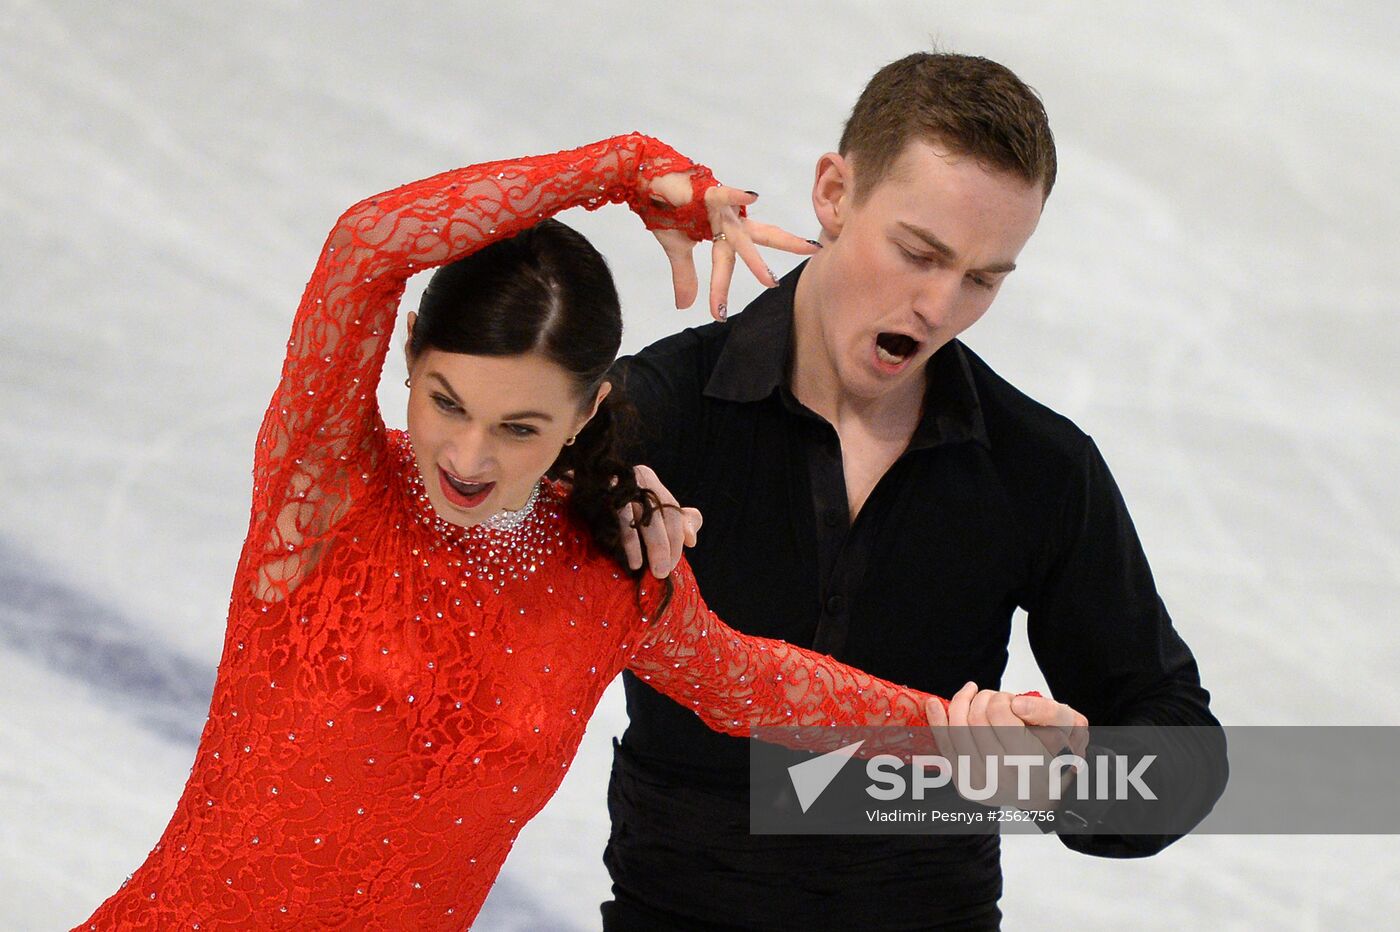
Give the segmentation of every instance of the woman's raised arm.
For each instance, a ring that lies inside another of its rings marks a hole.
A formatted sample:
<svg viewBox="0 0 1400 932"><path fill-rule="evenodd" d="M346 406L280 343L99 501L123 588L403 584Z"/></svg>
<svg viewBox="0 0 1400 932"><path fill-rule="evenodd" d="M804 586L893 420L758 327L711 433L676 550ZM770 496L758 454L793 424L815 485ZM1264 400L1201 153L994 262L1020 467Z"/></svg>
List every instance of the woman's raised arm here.
<svg viewBox="0 0 1400 932"><path fill-rule="evenodd" d="M256 596L268 601L284 599L316 562L324 539L373 477L382 460L384 428L375 397L399 302L409 276L455 260L573 206L595 209L606 203L628 202L650 229L677 229L698 240L710 235L703 194L715 182L709 172L655 139L633 133L556 154L479 164L439 174L360 201L340 216L329 235L295 316L280 382L262 422L255 455L252 518L245 558L258 561ZM650 195L649 180L675 172L689 172L695 197L678 208Z"/></svg>

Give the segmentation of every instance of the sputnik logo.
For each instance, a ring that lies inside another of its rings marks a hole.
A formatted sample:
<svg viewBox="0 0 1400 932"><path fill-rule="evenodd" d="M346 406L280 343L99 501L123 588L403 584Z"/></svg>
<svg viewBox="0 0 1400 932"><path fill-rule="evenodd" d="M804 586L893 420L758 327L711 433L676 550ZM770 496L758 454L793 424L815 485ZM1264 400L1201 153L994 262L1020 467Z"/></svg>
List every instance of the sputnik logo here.
<svg viewBox="0 0 1400 932"><path fill-rule="evenodd" d="M802 811L804 814L835 778L847 762L864 743L864 739L826 753L820 756L789 767L788 771Z"/></svg>

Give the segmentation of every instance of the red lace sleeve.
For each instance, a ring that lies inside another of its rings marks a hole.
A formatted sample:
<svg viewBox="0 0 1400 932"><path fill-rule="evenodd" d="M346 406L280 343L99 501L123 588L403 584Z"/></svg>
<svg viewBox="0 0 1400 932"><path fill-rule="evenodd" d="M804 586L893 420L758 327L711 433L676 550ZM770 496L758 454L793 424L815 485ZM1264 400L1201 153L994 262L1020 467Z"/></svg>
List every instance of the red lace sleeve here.
<svg viewBox="0 0 1400 932"><path fill-rule="evenodd" d="M594 209L610 202L627 202L651 228L679 228L697 240L710 236L702 192L715 183L711 173L653 138L632 133L552 155L486 163L443 173L363 200L344 213L332 229L296 313L281 379L261 426L255 455L252 517L245 559L255 560L255 596L268 601L283 600L315 563L325 537L362 491L383 458L383 425L375 394L399 302L408 278L420 271L450 262L572 206ZM682 208L650 202L643 181L673 171L690 171L694 198Z"/></svg>
<svg viewBox="0 0 1400 932"><path fill-rule="evenodd" d="M747 738L750 728L766 726L811 726L783 737L781 742L805 750L822 750L840 743L826 726L927 726L926 700L939 697L900 686L842 664L825 655L780 641L741 634L723 623L704 603L688 563L684 559L673 574L674 595L664 615L646 626L628 668L663 693L693 709L711 729ZM931 734L923 728L915 739L895 732L866 743L859 755L902 752L913 746L932 748Z"/></svg>

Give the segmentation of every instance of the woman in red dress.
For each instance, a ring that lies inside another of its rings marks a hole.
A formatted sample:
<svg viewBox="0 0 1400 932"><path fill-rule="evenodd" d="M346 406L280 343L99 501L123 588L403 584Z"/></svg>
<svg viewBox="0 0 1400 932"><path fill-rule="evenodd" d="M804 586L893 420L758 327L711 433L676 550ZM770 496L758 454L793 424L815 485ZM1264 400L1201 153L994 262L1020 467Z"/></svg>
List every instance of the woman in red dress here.
<svg viewBox="0 0 1400 932"><path fill-rule="evenodd" d="M80 929L462 929L472 922L519 831L557 790L604 688L626 666L695 711L712 727L741 735L761 724L926 724L925 694L901 688L783 643L738 635L707 611L684 561L665 583L626 569L616 515L634 504L648 514L654 504L617 453L605 374L620 344L621 319L607 267L582 237L547 217L567 208L625 201L653 228L699 240L711 236L710 209L731 224L750 195L715 185L711 174L657 141L634 133L555 155L466 167L389 191L350 207L332 230L297 312L281 379L257 438L250 526L234 579L226 638L206 727L176 813L143 864ZM439 265L418 315L410 315L408 431L385 429L375 393L401 294L410 275Z"/></svg>

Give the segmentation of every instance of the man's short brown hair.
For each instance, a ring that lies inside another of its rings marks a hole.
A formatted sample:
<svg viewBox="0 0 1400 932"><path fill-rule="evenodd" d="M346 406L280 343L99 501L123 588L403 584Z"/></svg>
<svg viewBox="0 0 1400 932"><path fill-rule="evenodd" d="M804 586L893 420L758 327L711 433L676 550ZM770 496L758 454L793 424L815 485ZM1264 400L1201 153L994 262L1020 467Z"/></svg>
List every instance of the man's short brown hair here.
<svg viewBox="0 0 1400 932"><path fill-rule="evenodd" d="M867 196L910 142L918 140L944 145L954 153L972 157L988 169L1007 172L1032 184L1040 183L1043 197L1048 197L1056 176L1056 148L1040 96L1006 67L984 58L936 52L911 54L880 69L865 87L847 122L840 141L839 153L853 160L856 166L855 197L859 201Z"/></svg>

